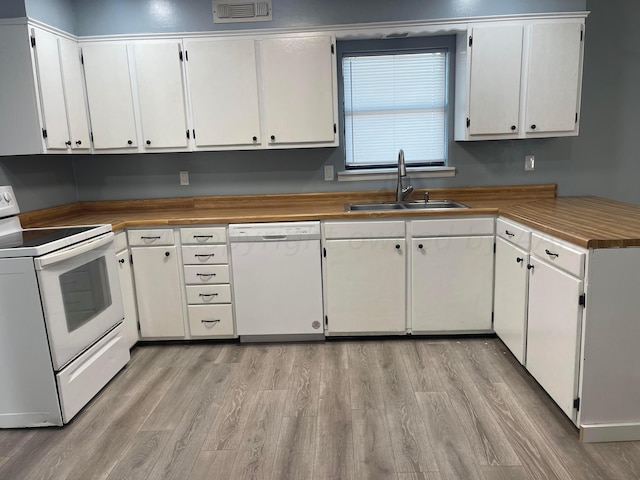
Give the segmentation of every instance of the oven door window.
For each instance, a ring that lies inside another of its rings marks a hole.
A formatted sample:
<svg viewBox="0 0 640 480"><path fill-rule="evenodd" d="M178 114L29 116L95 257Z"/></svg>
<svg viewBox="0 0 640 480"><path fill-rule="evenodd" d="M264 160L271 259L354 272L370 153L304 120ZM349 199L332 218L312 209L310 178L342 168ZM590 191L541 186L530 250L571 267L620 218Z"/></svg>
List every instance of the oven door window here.
<svg viewBox="0 0 640 480"><path fill-rule="evenodd" d="M62 274L59 278L68 332L72 332L79 328L101 313L112 303L108 273L105 257L102 256L81 266Z"/></svg>

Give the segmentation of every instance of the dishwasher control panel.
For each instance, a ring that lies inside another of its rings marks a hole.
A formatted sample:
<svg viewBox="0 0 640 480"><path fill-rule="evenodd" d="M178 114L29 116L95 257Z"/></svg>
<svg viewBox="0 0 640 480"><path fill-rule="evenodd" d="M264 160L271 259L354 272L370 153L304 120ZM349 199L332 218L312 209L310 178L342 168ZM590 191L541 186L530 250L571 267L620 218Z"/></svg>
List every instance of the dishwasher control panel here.
<svg viewBox="0 0 640 480"><path fill-rule="evenodd" d="M274 240L320 239L320 222L316 221L309 222L287 222L267 223L245 224L231 224L229 227L229 235L230 241L251 241L255 239Z"/></svg>

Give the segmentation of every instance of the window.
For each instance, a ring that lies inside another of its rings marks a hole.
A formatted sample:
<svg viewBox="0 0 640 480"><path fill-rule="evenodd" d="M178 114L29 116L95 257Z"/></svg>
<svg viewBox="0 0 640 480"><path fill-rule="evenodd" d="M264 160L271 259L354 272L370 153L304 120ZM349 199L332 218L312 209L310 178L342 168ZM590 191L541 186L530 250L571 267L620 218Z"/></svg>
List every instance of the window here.
<svg viewBox="0 0 640 480"><path fill-rule="evenodd" d="M345 165L347 169L367 169L385 167L396 167L399 148L404 150L406 162L411 166L441 166L446 164L449 93L447 82L449 58L448 47L408 50L351 52L346 49L342 52L342 71L343 85Z"/></svg>

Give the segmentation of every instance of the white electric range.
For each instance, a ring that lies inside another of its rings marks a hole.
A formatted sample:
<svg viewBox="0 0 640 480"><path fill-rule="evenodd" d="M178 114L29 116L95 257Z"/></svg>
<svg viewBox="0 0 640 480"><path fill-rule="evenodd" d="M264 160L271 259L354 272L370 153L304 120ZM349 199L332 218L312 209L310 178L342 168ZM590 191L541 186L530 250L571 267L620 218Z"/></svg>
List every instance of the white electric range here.
<svg viewBox="0 0 640 480"><path fill-rule="evenodd" d="M119 372L129 360L129 351L122 333L123 309L115 255L114 238L110 225L99 225L22 229L18 217L19 209L11 186L0 186L0 428L27 427L65 424Z"/></svg>

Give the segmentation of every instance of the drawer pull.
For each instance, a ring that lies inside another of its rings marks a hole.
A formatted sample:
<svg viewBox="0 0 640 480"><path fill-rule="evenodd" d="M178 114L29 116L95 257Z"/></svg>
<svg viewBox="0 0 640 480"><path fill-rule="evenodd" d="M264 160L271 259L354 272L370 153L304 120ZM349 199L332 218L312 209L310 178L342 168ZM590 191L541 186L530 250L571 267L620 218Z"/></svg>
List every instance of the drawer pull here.
<svg viewBox="0 0 640 480"><path fill-rule="evenodd" d="M203 319L202 318L201 323L206 324L213 324L218 323L222 320L218 319L210 320Z"/></svg>
<svg viewBox="0 0 640 480"><path fill-rule="evenodd" d="M193 238L198 239L208 239L213 238L213 235L193 235Z"/></svg>
<svg viewBox="0 0 640 480"><path fill-rule="evenodd" d="M525 260L523 258L519 257L518 256L516 260L518 264L519 263L521 263Z"/></svg>
<svg viewBox="0 0 640 480"><path fill-rule="evenodd" d="M514 237L515 235L515 234L507 230L505 230L505 234L510 237Z"/></svg>
<svg viewBox="0 0 640 480"><path fill-rule="evenodd" d="M141 236L140 238L143 240L154 240L161 239L161 236Z"/></svg>
<svg viewBox="0 0 640 480"><path fill-rule="evenodd" d="M548 256L558 258L559 256L559 254L551 252L550 250L546 249L545 248L545 252Z"/></svg>
<svg viewBox="0 0 640 480"><path fill-rule="evenodd" d="M217 273L197 273L196 275L199 277L210 278L217 275L215 274Z"/></svg>
<svg viewBox="0 0 640 480"><path fill-rule="evenodd" d="M196 254L195 257L200 258L207 258L215 256L215 254L213 253L209 254Z"/></svg>
<svg viewBox="0 0 640 480"><path fill-rule="evenodd" d="M218 296L218 293L210 293L208 294L202 293L198 295L201 297L211 297Z"/></svg>

